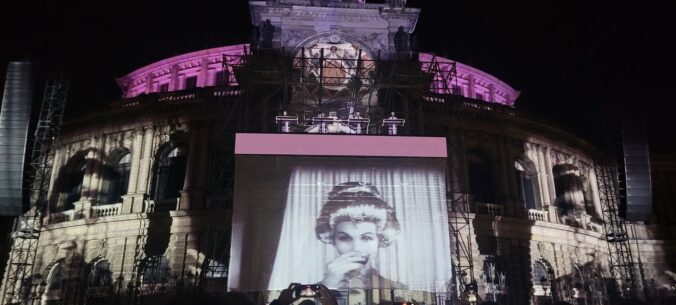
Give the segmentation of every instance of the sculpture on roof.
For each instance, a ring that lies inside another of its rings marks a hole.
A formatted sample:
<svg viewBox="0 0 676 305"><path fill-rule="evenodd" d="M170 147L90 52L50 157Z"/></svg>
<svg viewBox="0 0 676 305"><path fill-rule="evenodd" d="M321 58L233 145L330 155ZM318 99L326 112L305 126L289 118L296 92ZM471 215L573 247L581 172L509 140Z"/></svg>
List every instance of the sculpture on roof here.
<svg viewBox="0 0 676 305"><path fill-rule="evenodd" d="M394 37L395 50L398 52L407 52L411 50L410 47L410 34L405 31L403 26L400 26Z"/></svg>
<svg viewBox="0 0 676 305"><path fill-rule="evenodd" d="M266 19L262 24L260 28L261 44L259 45L263 48L272 48L272 42L275 30L275 26L272 25L270 20Z"/></svg>

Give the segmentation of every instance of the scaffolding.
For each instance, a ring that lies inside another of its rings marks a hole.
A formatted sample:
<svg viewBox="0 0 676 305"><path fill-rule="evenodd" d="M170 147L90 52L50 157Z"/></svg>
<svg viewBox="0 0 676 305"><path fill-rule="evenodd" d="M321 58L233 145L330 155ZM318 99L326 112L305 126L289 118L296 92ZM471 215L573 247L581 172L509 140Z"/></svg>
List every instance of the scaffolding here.
<svg viewBox="0 0 676 305"><path fill-rule="evenodd" d="M424 130L425 118L423 107L424 95L460 95L455 62L441 61L435 56L425 61L419 60L418 53L412 52L397 53L383 59L379 54L368 54L359 48L339 53L329 47L309 47L290 51L283 49L260 49L248 50L241 55L229 56L227 60L231 78L230 83L238 85L241 90L241 98L247 102L243 106L243 113L250 123L244 123L249 131L274 132L277 128L271 122L275 115L287 114L298 117L298 122L288 132L312 133L313 117L332 115L345 122L347 118L362 117L370 119L368 126L364 128L364 133L373 134L384 133L381 123L382 119L389 117L393 112L406 120L405 132L422 135L430 132Z"/></svg>
<svg viewBox="0 0 676 305"><path fill-rule="evenodd" d="M64 75L52 75L47 78L40 112L33 140L30 164L30 174L27 181L30 185L29 192L29 209L25 214L17 218L12 236L12 243L3 290L2 304L22 304L28 299L33 279L34 268L41 228L41 217L43 210L48 205L48 193L51 174L54 158L54 145L59 134L64 113L69 83Z"/></svg>
<svg viewBox="0 0 676 305"><path fill-rule="evenodd" d="M603 119L608 134L603 136L601 143L605 149L604 154L594 168L598 184L600 200L603 216L604 235L607 243L609 258L609 270L621 297L626 298L633 298L637 297L638 284L634 268L635 266L631 249L630 238L626 223L622 216L621 206L622 188L624 174L621 170L617 152L621 150L621 141L618 123L617 112L614 105L607 105L608 112L612 115Z"/></svg>
<svg viewBox="0 0 676 305"><path fill-rule="evenodd" d="M453 274L455 278L453 284L452 291L454 295L453 301L457 301L461 300L468 285L476 283L474 275L471 235L471 228L469 215L470 213L470 206L469 195L465 193L451 193L448 198L452 210L455 214L453 218L449 223L449 228L453 237L451 250L453 258Z"/></svg>
<svg viewBox="0 0 676 305"><path fill-rule="evenodd" d="M407 119L407 132L421 135L425 134L422 104L425 95L459 95L456 65L452 62L442 62L433 57L431 61L420 62L416 53L401 53L385 60L378 55L372 57L361 50L355 50L353 56L336 57L323 48L311 49L302 48L291 53L283 49L263 49L247 50L241 55L223 56L222 80L217 89L225 118L211 133L211 157L210 192L206 201L211 215L207 225L206 240L207 250L204 257L198 286L201 292L209 294L224 289L227 282L227 273L235 173L234 134L238 132L273 132L278 131L273 122L275 115L296 115L297 122L288 132L307 132L311 128L315 117L331 113L340 118L363 116L370 119L364 133L383 134L380 120L395 112ZM452 269L454 280L450 285L453 293L446 298L456 301L462 297L468 284L475 282L473 268L469 201L468 194L449 193L449 208L456 214L450 224L453 262Z"/></svg>
<svg viewBox="0 0 676 305"><path fill-rule="evenodd" d="M235 170L235 134L239 131L243 131L240 118L244 103L233 71L244 63L241 58L223 55L222 65L223 79L216 89L219 93L219 103L225 119L215 124L210 137L210 160L209 191L207 198L206 206L210 213L203 243L205 256L203 260L197 286L201 294L212 294L227 291L227 280L232 219L232 206L234 190Z"/></svg>
<svg viewBox="0 0 676 305"><path fill-rule="evenodd" d="M609 270L619 289L623 297L629 297L636 291L636 285L634 273L634 266L626 224L620 216L619 205L620 207L617 170L616 165L610 162L595 165L595 171L598 181L601 204L604 220L604 224L605 238L607 242L609 254Z"/></svg>

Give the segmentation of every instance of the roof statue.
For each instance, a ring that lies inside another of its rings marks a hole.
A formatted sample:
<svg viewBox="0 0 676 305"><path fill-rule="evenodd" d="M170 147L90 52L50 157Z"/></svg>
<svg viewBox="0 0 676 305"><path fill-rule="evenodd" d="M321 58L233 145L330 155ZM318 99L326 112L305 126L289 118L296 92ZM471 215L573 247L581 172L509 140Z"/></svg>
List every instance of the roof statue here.
<svg viewBox="0 0 676 305"><path fill-rule="evenodd" d="M406 52L411 51L410 44L410 34L405 31L403 26L400 26L394 37L395 49L398 52Z"/></svg>
<svg viewBox="0 0 676 305"><path fill-rule="evenodd" d="M262 24L260 27L260 35L261 37L260 46L264 48L271 48L272 46L272 42L275 30L275 26L272 25L270 19L266 19Z"/></svg>

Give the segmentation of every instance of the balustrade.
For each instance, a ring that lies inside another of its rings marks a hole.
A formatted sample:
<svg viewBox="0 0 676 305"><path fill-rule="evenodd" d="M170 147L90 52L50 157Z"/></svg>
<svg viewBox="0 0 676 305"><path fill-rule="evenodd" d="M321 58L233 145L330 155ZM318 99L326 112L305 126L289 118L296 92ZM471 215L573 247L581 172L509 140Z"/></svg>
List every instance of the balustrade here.
<svg viewBox="0 0 676 305"><path fill-rule="evenodd" d="M97 206L92 207L92 217L102 217L119 215L121 210L121 203L116 203L118 204L113 204Z"/></svg>
<svg viewBox="0 0 676 305"><path fill-rule="evenodd" d="M529 209L527 212L529 221L530 220L539 221L549 221L548 216L548 211L542 210L533 209Z"/></svg>
<svg viewBox="0 0 676 305"><path fill-rule="evenodd" d="M500 216L504 214L504 206L500 204L486 203L476 203L475 205L477 214L483 214L496 216Z"/></svg>
<svg viewBox="0 0 676 305"><path fill-rule="evenodd" d="M49 223L52 224L64 222L66 222L74 219L74 210L66 210L68 211L57 212L55 213L51 213L49 219Z"/></svg>

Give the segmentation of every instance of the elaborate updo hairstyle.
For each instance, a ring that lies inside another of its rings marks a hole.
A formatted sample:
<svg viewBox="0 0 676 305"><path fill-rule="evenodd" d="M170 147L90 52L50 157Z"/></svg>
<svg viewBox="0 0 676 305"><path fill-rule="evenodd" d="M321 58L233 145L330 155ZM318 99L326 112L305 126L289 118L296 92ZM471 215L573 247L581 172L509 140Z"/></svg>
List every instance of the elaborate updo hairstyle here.
<svg viewBox="0 0 676 305"><path fill-rule="evenodd" d="M380 197L380 193L376 187L364 182L347 182L334 186L329 194L328 199L322 208L320 215L317 219L315 231L318 239L327 244L334 244L334 237L336 225L343 222L361 223L362 222L371 222L376 225L379 244L381 248L388 247L396 237L400 230L400 226L393 209L384 201Z"/></svg>

